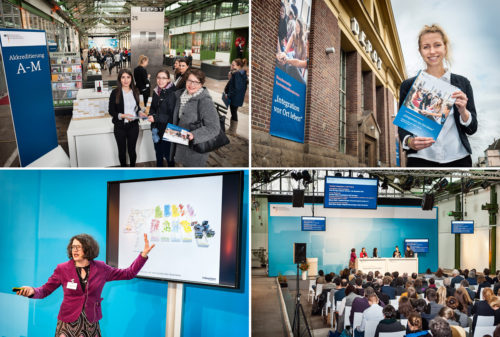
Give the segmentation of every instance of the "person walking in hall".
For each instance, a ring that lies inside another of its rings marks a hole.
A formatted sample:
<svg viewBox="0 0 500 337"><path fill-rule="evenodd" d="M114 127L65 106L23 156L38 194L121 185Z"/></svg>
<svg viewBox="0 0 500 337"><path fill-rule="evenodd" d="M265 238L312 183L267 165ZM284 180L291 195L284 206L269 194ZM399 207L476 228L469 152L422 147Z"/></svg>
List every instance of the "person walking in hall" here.
<svg viewBox="0 0 500 337"><path fill-rule="evenodd" d="M134 76L136 85L139 91L139 94L143 96L143 101L146 106L147 102L150 95L150 82L149 80L150 76L147 72L146 68L149 62L149 58L144 55L140 55L138 61L138 66L134 70Z"/></svg>
<svg viewBox="0 0 500 337"><path fill-rule="evenodd" d="M248 76L243 68L245 64L244 64L243 60L238 58L232 61L231 66L232 71L228 82L224 90L224 94L225 94L229 103L231 114L230 126L226 134L235 135L237 134L238 118L237 112L239 107L243 105L244 101L245 93L246 95Z"/></svg>

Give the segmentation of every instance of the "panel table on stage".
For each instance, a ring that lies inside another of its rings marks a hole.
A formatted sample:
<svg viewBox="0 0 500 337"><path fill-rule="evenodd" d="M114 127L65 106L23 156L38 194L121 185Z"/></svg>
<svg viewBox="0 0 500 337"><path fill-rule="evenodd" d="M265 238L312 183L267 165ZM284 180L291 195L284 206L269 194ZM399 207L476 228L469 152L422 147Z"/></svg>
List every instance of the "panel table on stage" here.
<svg viewBox="0 0 500 337"><path fill-rule="evenodd" d="M418 258L360 258L356 259L356 270L360 270L364 273L373 272L378 271L383 273L387 272L391 272L398 271L400 274L405 272L409 274L414 273L418 273Z"/></svg>

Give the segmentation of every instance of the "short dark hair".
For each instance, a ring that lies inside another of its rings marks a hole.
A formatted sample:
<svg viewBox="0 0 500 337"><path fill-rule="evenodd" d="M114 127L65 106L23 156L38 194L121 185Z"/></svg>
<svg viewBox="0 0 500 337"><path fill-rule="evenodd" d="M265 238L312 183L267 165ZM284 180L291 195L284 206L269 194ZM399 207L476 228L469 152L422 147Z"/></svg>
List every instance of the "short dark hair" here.
<svg viewBox="0 0 500 337"><path fill-rule="evenodd" d="M163 73L165 73L167 76L168 77L170 78L170 73L168 69L167 68L163 68L161 69L157 72L156 77L158 77L158 74Z"/></svg>
<svg viewBox="0 0 500 337"><path fill-rule="evenodd" d="M326 282L330 283L332 281L333 277L331 274L327 274L325 277Z"/></svg>
<svg viewBox="0 0 500 337"><path fill-rule="evenodd" d="M355 279L355 283L357 286L361 286L363 283L363 282L362 278L359 278L359 277Z"/></svg>
<svg viewBox="0 0 500 337"><path fill-rule="evenodd" d="M199 69L189 69L186 73L186 80L190 75L194 75L200 82L203 86L205 83L206 77L204 72Z"/></svg>
<svg viewBox="0 0 500 337"><path fill-rule="evenodd" d="M430 321L429 327L432 333L432 337L450 337L452 336L452 332L449 323L444 319L440 317L437 317Z"/></svg>
<svg viewBox="0 0 500 337"><path fill-rule="evenodd" d="M353 285L350 284L346 287L345 292L345 296L347 296L351 293L355 291L355 289Z"/></svg>
<svg viewBox="0 0 500 337"><path fill-rule="evenodd" d="M76 240L81 243L84 256L87 260L92 260L96 258L99 254L99 245L95 239L91 236L87 234L82 233L74 236L70 239L67 248L68 259L72 259L72 249L73 241Z"/></svg>
<svg viewBox="0 0 500 337"><path fill-rule="evenodd" d="M320 275L318 276L324 276L324 271L323 270L319 270L318 274Z"/></svg>
<svg viewBox="0 0 500 337"><path fill-rule="evenodd" d="M388 304L390 305L386 305L383 309L383 313L385 318L390 318L388 319L395 318L396 318L396 312L395 308L392 305Z"/></svg>
<svg viewBox="0 0 500 337"><path fill-rule="evenodd" d="M432 302L432 301L436 302L438 297L437 294L436 290L432 288L428 288L426 291L426 297L428 301Z"/></svg>

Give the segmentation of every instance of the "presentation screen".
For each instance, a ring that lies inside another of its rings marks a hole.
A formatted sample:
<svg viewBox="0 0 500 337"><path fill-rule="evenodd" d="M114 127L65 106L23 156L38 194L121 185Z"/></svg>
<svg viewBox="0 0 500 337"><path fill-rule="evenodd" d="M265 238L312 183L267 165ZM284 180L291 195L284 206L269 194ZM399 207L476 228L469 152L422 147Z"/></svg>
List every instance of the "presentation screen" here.
<svg viewBox="0 0 500 337"><path fill-rule="evenodd" d="M128 268L144 248L144 232L148 235L150 244L155 244L147 262L138 274L139 277L233 288L239 288L241 243L241 220L243 184L243 171L209 174L108 182L107 227L107 264L119 268Z"/></svg>
<svg viewBox="0 0 500 337"><path fill-rule="evenodd" d="M324 208L338 208L361 209L377 209L378 184L378 179L365 178L333 177L325 176L324 199Z"/></svg>
<svg viewBox="0 0 500 337"><path fill-rule="evenodd" d="M405 245L404 249L406 250L406 246L407 248L408 244L413 252L418 253L427 253L429 250L429 240L427 239L405 239ZM404 252L402 252L402 255L404 255Z"/></svg>
<svg viewBox="0 0 500 337"><path fill-rule="evenodd" d="M301 225L302 231L325 231L326 229L326 218L324 217L314 217L302 216L301 219Z"/></svg>
<svg viewBox="0 0 500 337"><path fill-rule="evenodd" d="M472 220L465 220L461 221L451 221L451 233L454 234L473 234L474 232L474 221Z"/></svg>

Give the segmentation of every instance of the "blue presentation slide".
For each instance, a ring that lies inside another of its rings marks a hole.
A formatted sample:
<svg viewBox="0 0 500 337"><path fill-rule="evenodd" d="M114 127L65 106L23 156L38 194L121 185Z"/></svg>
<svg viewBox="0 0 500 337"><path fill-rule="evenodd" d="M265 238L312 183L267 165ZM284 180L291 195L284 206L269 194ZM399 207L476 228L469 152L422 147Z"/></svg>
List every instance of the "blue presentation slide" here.
<svg viewBox="0 0 500 337"><path fill-rule="evenodd" d="M473 234L474 232L474 221L472 220L465 220L461 221L451 221L451 233L454 234Z"/></svg>
<svg viewBox="0 0 500 337"><path fill-rule="evenodd" d="M406 251L406 246L410 245L411 250L416 253L427 253L429 250L429 240L427 239L405 239L405 249Z"/></svg>
<svg viewBox="0 0 500 337"><path fill-rule="evenodd" d="M341 208L377 209L378 179L357 178L337 177L325 177L324 200L324 208Z"/></svg>
<svg viewBox="0 0 500 337"><path fill-rule="evenodd" d="M302 221L301 225L302 231L325 231L326 229L326 218L324 217L302 217Z"/></svg>

